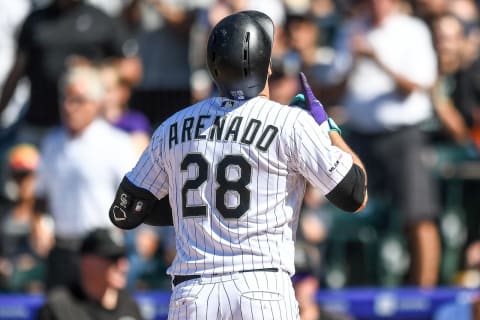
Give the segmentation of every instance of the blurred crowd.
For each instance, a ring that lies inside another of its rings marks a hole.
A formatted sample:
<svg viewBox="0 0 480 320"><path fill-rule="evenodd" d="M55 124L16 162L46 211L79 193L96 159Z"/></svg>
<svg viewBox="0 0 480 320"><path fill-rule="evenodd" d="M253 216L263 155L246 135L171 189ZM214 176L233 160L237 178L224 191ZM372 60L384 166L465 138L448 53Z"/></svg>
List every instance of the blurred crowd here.
<svg viewBox="0 0 480 320"><path fill-rule="evenodd" d="M365 162L369 176L370 203L363 213L348 215L335 211L314 188L307 187L298 236L296 285L303 310L314 317L319 311L312 302L319 287L334 288L359 285L434 287L440 285L456 285L480 288L480 133L480 43L479 2L474 0L84 0L20 0L0 2L0 198L0 292L45 292L59 285L69 285L79 280L81 242L95 228L112 228L106 213L123 174L134 165L156 126L176 111L216 93L205 65L205 44L211 27L229 13L251 9L266 12L276 24L270 83L271 98L286 105L299 92L298 73L303 70L331 117L339 124L346 139ZM129 291L170 288L165 271L175 252L172 229L145 226L123 233L129 268L122 268Z"/></svg>

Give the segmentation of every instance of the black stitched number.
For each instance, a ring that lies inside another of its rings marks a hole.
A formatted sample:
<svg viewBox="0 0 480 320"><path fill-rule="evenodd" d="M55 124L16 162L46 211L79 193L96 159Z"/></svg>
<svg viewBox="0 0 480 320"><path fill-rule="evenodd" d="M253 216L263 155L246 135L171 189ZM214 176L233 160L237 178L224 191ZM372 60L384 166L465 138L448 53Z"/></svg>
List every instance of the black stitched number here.
<svg viewBox="0 0 480 320"><path fill-rule="evenodd" d="M182 198L183 216L185 217L206 216L207 210L205 205L187 206L187 196L188 190L196 189L200 187L207 179L208 171L208 163L206 159L200 154L188 154L184 159L181 164L181 170L183 171L188 170L189 165L196 165L197 176L193 179L188 179L185 183L182 189Z"/></svg>
<svg viewBox="0 0 480 320"><path fill-rule="evenodd" d="M229 219L241 217L250 207L250 191L247 187L251 180L251 167L247 160L239 155L227 155L219 162L216 172L216 180L218 184L215 203L216 208L223 217ZM206 216L207 212L205 205L187 206L187 194L189 190L198 189L208 178L208 171L209 163L201 154L188 154L181 163L181 168L184 172L192 164L197 166L197 174L195 178L187 180L182 189L182 195L183 217ZM230 193L238 197L238 205L235 207L228 207L225 203L227 193ZM234 180L227 179L229 169L237 169L238 174L238 178Z"/></svg>
<svg viewBox="0 0 480 320"><path fill-rule="evenodd" d="M243 157L236 155L228 155L222 159L218 165L217 170L217 180L219 187L216 191L216 204L217 210L221 213L224 218L239 218L250 208L250 191L247 187L251 180L251 167L247 161ZM229 192L235 192L239 197L239 203L237 207L233 208L228 208L225 204L225 196ZM231 166L237 166L240 170L239 178L236 180L227 180L227 169Z"/></svg>

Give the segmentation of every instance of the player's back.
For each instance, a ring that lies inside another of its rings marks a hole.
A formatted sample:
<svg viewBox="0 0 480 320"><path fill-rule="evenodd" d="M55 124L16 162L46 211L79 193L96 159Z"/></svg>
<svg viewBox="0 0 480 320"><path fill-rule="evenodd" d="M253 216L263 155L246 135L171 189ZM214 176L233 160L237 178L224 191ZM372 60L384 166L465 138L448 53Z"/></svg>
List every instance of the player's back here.
<svg viewBox="0 0 480 320"><path fill-rule="evenodd" d="M284 261L293 261L293 235L296 228L298 211L304 192L305 180L290 167L293 124L304 111L275 103L261 96L244 102L218 98L212 98L180 111L163 123L152 138L158 142L161 166L168 172L169 195L177 234L177 255L169 271L174 274L221 273L250 269L277 267L293 273L293 265Z"/></svg>

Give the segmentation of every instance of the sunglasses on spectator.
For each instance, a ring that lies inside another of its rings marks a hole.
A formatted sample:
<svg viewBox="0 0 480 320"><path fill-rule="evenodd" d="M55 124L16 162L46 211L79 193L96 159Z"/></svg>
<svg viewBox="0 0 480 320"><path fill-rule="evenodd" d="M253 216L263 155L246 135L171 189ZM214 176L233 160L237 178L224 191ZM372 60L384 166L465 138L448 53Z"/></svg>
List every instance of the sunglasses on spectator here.
<svg viewBox="0 0 480 320"><path fill-rule="evenodd" d="M464 30L464 34L467 36L471 34L472 34L472 32L480 27L480 25L478 21L476 20L471 20L459 19L463 26Z"/></svg>
<svg viewBox="0 0 480 320"><path fill-rule="evenodd" d="M83 96L68 96L64 97L64 102L65 104L78 105L83 105L91 101L92 100L87 97Z"/></svg>

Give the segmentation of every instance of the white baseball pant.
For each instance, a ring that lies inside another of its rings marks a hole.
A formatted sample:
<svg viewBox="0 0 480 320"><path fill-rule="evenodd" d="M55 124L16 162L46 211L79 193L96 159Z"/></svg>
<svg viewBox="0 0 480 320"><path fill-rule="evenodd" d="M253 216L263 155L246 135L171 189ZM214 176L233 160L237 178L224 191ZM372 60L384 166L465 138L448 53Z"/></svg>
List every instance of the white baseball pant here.
<svg viewBox="0 0 480 320"><path fill-rule="evenodd" d="M269 271L250 271L216 276L204 276L182 282L173 287L173 292L170 301L168 319L173 320L195 319L250 320L266 319L299 320L299 311L290 277L287 273L280 271L273 272Z"/></svg>

